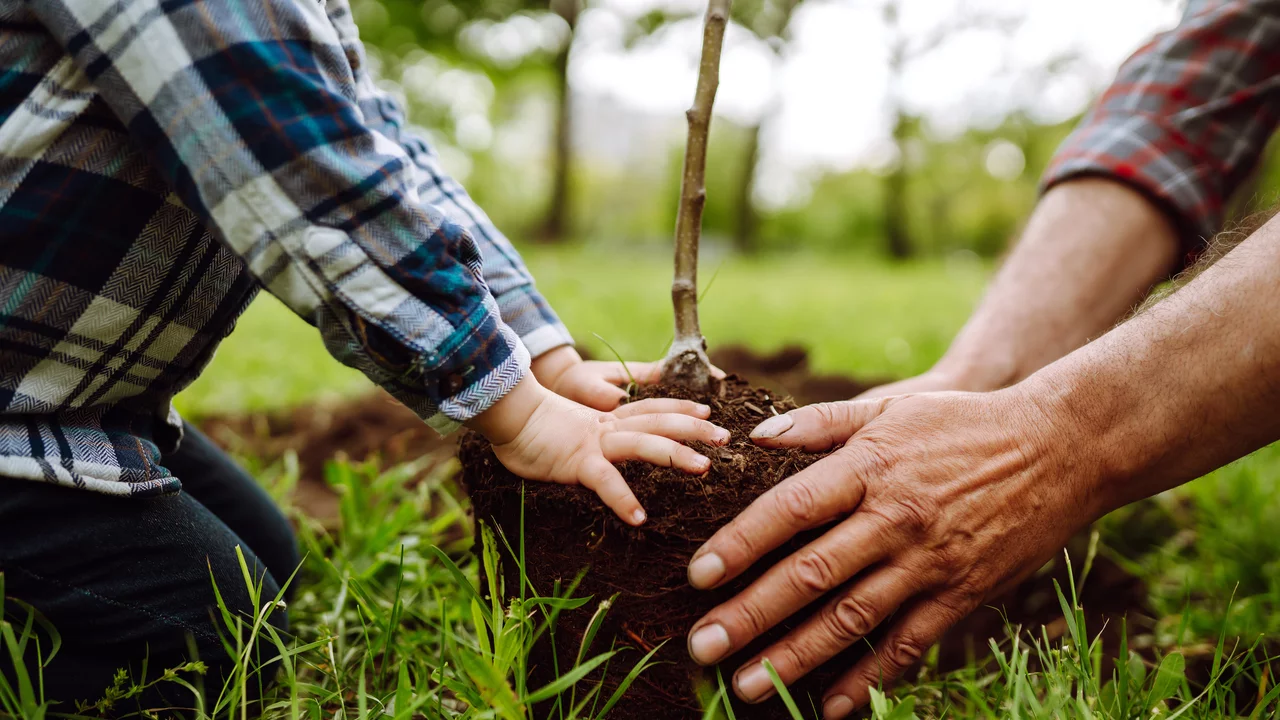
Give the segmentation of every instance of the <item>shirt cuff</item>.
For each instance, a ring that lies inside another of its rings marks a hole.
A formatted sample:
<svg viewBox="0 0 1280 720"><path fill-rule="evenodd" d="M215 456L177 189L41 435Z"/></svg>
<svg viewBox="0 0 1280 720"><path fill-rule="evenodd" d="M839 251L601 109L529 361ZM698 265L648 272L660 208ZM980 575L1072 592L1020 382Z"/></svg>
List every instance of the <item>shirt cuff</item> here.
<svg viewBox="0 0 1280 720"><path fill-rule="evenodd" d="M1125 114L1087 120L1066 139L1055 155L1042 180L1041 193L1074 177L1103 176L1120 182L1143 194L1167 215L1175 226L1184 253L1183 262L1190 265L1222 226L1225 195L1218 179L1221 175L1213 159L1205 155L1163 117L1147 114Z"/></svg>
<svg viewBox="0 0 1280 720"><path fill-rule="evenodd" d="M530 352L510 328L503 325L498 328L498 337L493 344L502 345L507 351L505 358L492 366L488 371L461 388L439 400L438 412L426 419L427 424L441 434L446 435L459 429L464 422L473 418L489 409L508 393L529 373L531 360ZM455 374L444 374L439 382L450 391L460 386L459 376ZM492 347L482 351L487 355L492 354Z"/></svg>
<svg viewBox="0 0 1280 720"><path fill-rule="evenodd" d="M503 321L516 333L527 350L530 357L535 358L557 347L574 345L573 337L548 303L533 285L524 285L504 292L495 298Z"/></svg>

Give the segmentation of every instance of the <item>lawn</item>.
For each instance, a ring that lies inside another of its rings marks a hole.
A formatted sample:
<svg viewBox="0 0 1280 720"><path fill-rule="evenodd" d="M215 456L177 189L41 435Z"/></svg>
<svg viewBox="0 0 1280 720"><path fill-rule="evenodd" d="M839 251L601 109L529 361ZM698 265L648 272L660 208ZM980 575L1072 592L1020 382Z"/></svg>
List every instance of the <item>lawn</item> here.
<svg viewBox="0 0 1280 720"><path fill-rule="evenodd" d="M602 637L581 650L579 666L562 670L561 681L539 688L524 685L528 647L535 637L554 632L558 613L598 613L604 598L541 597L530 588L474 587L479 563L519 562L519 538L488 539L482 558L473 557L466 513L447 468L413 487L403 482L415 469L333 465L329 477L342 496L343 531L334 533L299 517L306 558L290 610L296 638L279 637L252 619L225 618L227 637L269 636L285 657L280 683L264 711L268 718L530 719L604 718L613 696L591 683L591 670L607 662L643 669L644 654ZM1097 552L1118 561L1147 582L1158 619L1144 647L1129 648L1122 663L1104 664L1096 627L1085 627L1068 585L1059 599L1071 611L1062 635L1033 632L995 639L995 660L945 675L926 669L872 709L876 718L1111 718L1275 716L1277 693L1261 649L1280 614L1280 449L1273 446L1170 494L1127 508L1099 522ZM797 341L811 348L816 369L858 375L904 375L925 369L943 350L978 298L989 268L964 262L886 266L880 262L800 258L707 262L704 330L712 343L742 342L764 350ZM254 305L201 380L178 399L188 415L265 409L365 391L366 381L327 358L313 331L266 296ZM545 292L587 348L605 354L595 332L628 357L656 358L669 338L666 257L539 251L529 258ZM246 661L236 679L203 695L198 717L243 717L241 682L251 682L253 667ZM27 685L0 682L0 716L43 717L36 682ZM136 716L130 678L82 716ZM283 498L297 478L289 458L268 468L253 464L271 492ZM707 687L708 718L732 718L718 686ZM0 624L0 650L14 647L27 624ZM551 700L551 710L530 710L537 699ZM803 702L798 717L818 717ZM9 607L9 619L21 619L21 608Z"/></svg>

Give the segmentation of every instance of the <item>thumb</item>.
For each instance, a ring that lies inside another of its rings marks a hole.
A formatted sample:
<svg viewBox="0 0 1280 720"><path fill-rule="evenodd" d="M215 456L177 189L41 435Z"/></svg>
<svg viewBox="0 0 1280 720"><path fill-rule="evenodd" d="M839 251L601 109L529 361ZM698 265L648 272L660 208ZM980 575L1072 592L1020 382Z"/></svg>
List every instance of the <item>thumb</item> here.
<svg viewBox="0 0 1280 720"><path fill-rule="evenodd" d="M617 409L623 400L627 399L628 395L626 391L604 380L594 378L586 384L571 398L593 409L603 412L610 412Z"/></svg>
<svg viewBox="0 0 1280 720"><path fill-rule="evenodd" d="M766 447L798 447L811 451L822 451L845 442L862 427L881 414L888 406L886 399L854 400L813 404L768 419L758 425L749 436L756 444Z"/></svg>

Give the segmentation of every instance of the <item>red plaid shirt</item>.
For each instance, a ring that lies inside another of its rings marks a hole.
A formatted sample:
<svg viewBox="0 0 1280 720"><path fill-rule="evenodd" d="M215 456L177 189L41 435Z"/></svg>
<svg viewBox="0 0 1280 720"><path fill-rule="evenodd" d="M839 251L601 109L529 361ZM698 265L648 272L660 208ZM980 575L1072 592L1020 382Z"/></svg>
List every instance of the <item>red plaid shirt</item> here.
<svg viewBox="0 0 1280 720"><path fill-rule="evenodd" d="M1222 226L1225 203L1260 161L1264 147L1280 119L1280 0L1191 0L1179 26L1154 38L1123 64L1115 81L1056 154L1042 182L1046 188L1070 178L1085 175L1104 175L1122 180L1148 196L1170 213L1191 259Z"/></svg>

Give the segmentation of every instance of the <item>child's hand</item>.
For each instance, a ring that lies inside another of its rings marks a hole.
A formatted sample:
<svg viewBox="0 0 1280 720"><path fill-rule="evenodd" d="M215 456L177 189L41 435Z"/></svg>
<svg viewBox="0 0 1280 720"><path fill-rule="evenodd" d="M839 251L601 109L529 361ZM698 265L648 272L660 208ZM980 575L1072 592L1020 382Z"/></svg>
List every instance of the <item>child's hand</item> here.
<svg viewBox="0 0 1280 720"><path fill-rule="evenodd" d="M628 362L624 365L619 362L584 361L571 346L563 346L543 354L533 361L532 370L541 384L557 394L597 410L610 411L618 407L628 396L625 389L632 381L641 385L657 383L661 373L661 362ZM713 367L713 374L718 378L724 378L724 372Z"/></svg>
<svg viewBox="0 0 1280 720"><path fill-rule="evenodd" d="M468 424L492 441L495 454L505 467L523 478L569 484L581 484L593 491L627 523L639 526L647 515L613 463L632 459L677 468L694 475L705 473L711 466L709 459L677 441L697 440L712 445L722 445L728 442L729 432L706 421L710 411L707 406L684 400L650 399L628 404L610 413L598 412L542 388L534 377L528 376L500 402Z"/></svg>

